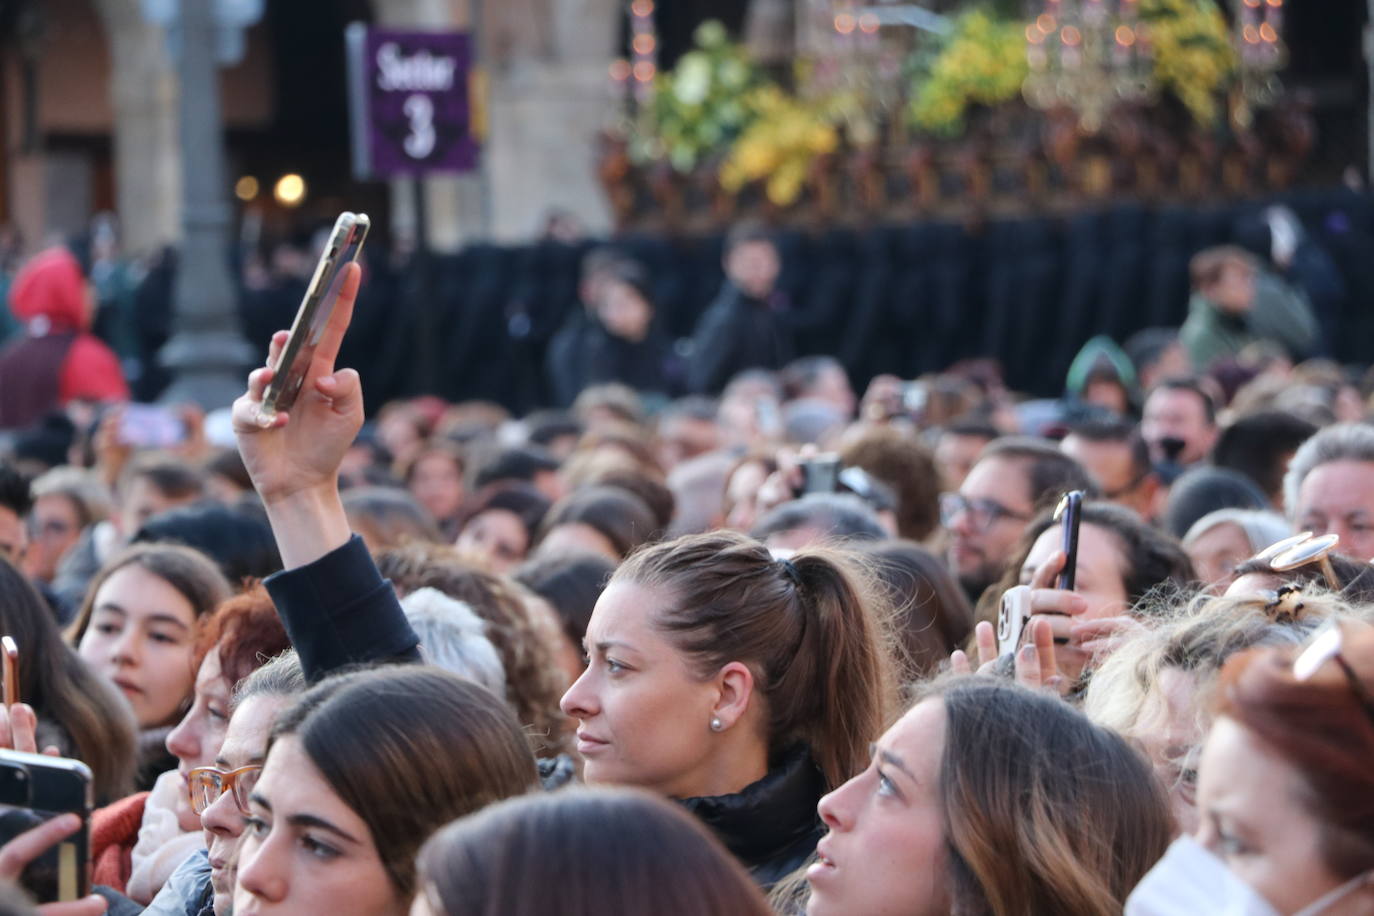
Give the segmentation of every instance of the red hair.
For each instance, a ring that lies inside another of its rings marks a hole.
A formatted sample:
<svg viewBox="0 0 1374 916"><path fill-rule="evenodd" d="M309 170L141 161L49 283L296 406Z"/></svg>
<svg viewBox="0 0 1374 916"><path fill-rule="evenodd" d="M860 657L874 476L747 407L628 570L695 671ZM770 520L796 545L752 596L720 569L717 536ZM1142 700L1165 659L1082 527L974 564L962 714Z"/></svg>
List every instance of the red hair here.
<svg viewBox="0 0 1374 916"><path fill-rule="evenodd" d="M1374 867L1374 743L1374 722L1336 661L1329 662L1307 681L1298 681L1292 674L1293 649L1252 649L1231 659L1222 670L1218 712L1246 727L1299 772L1306 789L1304 801L1321 825L1319 850L1329 869L1347 879ZM1342 656L1367 690L1374 690L1374 632L1346 630Z"/></svg>
<svg viewBox="0 0 1374 916"><path fill-rule="evenodd" d="M292 647L268 592L261 583L256 583L244 592L221 603L201 628L197 643L197 656L200 660L213 648L217 647L223 675L233 687L272 658Z"/></svg>

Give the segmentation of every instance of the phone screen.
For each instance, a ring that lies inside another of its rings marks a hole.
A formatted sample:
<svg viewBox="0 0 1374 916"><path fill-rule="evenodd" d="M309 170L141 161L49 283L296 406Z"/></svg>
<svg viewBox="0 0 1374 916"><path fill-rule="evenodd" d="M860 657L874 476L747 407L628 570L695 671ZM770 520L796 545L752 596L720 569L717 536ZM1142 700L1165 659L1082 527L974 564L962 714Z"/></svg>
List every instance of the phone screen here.
<svg viewBox="0 0 1374 916"><path fill-rule="evenodd" d="M177 445L184 441L186 436L185 423L171 410L160 405L132 403L121 408L119 423L119 438L123 443L140 448L163 449Z"/></svg>

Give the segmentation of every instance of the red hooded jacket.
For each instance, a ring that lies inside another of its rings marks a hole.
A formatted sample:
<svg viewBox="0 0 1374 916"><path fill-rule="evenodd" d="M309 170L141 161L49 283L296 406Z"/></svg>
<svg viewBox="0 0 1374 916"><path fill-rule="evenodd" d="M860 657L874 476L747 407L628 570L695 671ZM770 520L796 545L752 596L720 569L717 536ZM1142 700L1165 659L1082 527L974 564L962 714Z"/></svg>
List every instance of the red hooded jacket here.
<svg viewBox="0 0 1374 916"><path fill-rule="evenodd" d="M22 428L36 423L47 413L76 399L102 402L128 400L130 393L115 353L89 332L92 313L88 305L85 283L76 259L66 248L53 248L36 255L18 272L10 291L11 312L27 325L27 334L0 352L0 428Z"/></svg>

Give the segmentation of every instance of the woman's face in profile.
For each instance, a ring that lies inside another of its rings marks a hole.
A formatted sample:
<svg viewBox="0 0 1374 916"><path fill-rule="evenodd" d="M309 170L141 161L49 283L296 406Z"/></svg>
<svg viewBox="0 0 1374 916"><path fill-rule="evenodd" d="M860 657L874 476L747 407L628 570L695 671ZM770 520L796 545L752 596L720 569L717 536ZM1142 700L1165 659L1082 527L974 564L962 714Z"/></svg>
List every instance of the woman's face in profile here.
<svg viewBox="0 0 1374 916"><path fill-rule="evenodd" d="M718 743L709 725L719 696L712 683L699 678L686 656L652 624L653 615L669 601L659 590L628 582L612 582L600 596L586 631L587 668L561 699L563 713L578 720L577 749L585 762L584 775L588 783L637 785L675 798L719 793L708 790L718 761L714 750Z"/></svg>
<svg viewBox="0 0 1374 916"><path fill-rule="evenodd" d="M409 901L401 899L383 864L366 823L335 792L293 735L275 741L250 800L250 812L241 841L233 910L236 915L319 913L337 916L398 916L407 912Z"/></svg>
<svg viewBox="0 0 1374 916"><path fill-rule="evenodd" d="M1332 872L1319 855L1323 831L1307 805L1309 794L1301 773L1245 727L1229 717L1218 718L1205 743L1201 759L1198 788L1199 827L1195 839L1224 861L1234 874L1265 898L1280 914L1296 913L1346 881ZM1330 906L1330 913L1369 912L1349 907L1356 903L1369 904L1367 889L1359 895L1353 894Z"/></svg>
<svg viewBox="0 0 1374 916"><path fill-rule="evenodd" d="M917 704L877 741L870 767L821 800L818 810L830 832L817 846L818 862L806 872L810 889L807 916L902 913L911 916L935 916L949 913L943 816L938 787L945 741L945 707L939 699L928 699Z"/></svg>

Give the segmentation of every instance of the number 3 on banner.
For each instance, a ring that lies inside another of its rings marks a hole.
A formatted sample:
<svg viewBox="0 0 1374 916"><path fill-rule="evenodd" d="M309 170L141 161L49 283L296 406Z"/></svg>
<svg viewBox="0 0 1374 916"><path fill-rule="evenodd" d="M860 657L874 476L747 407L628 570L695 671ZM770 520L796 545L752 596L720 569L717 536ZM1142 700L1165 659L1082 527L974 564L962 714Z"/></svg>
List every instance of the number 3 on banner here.
<svg viewBox="0 0 1374 916"><path fill-rule="evenodd" d="M432 101L428 96L416 94L406 98L403 110L409 121L410 133L404 140L404 150L412 159L423 159L433 151L436 141L436 134L433 122L434 109Z"/></svg>

